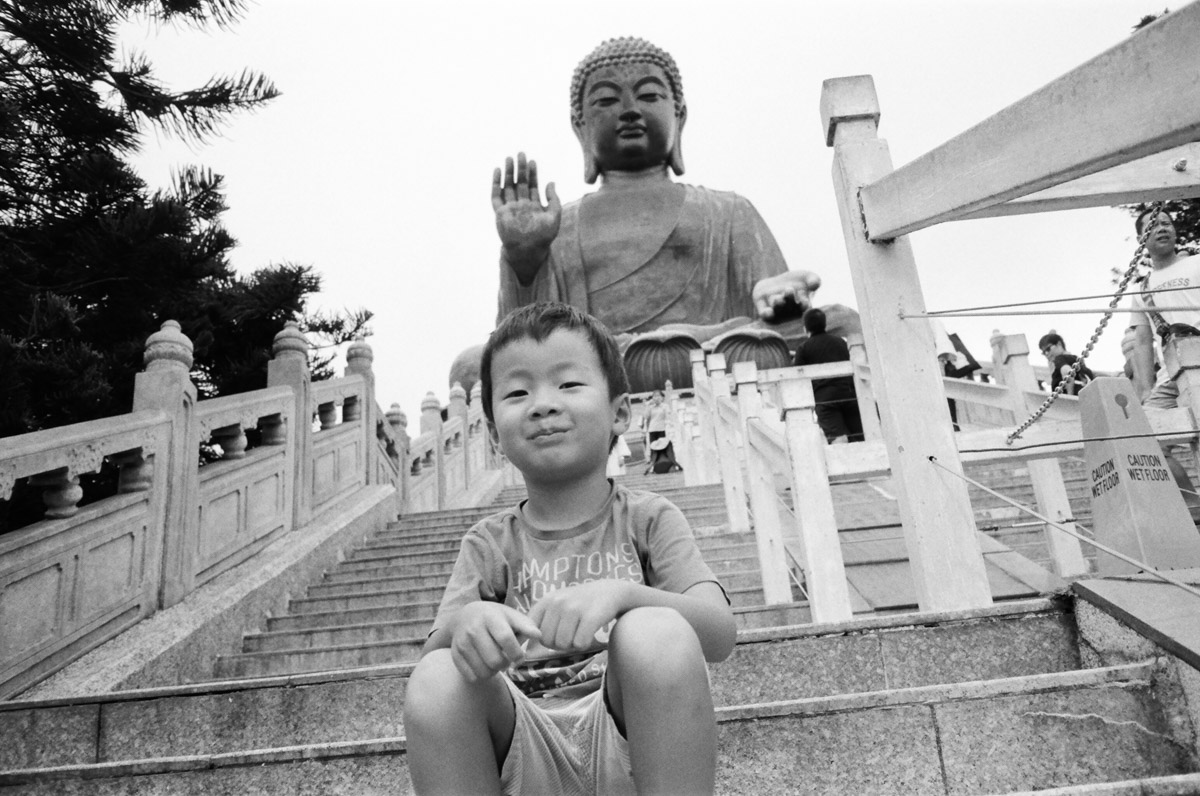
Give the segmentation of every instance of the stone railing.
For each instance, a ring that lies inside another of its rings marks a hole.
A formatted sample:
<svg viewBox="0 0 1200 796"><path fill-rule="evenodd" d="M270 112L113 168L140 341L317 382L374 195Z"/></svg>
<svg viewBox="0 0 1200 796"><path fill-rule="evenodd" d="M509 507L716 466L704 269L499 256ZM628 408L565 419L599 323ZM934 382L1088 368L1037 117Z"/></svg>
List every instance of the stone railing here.
<svg viewBox="0 0 1200 796"><path fill-rule="evenodd" d="M750 518L757 540L766 602L781 603L793 600L789 572L798 572L815 622L843 621L855 610L847 590L833 509L831 483L892 475L886 443L866 428L868 438L862 442L829 446L815 421L812 379L853 374L860 385L859 400L870 396L870 371L864 361L758 371L751 362L734 363L732 375L726 372L724 355L693 352L694 401L668 395L673 417L668 430L690 483L723 483L731 529L745 528ZM1028 359L1029 350L1023 335L997 335L993 340L992 384L945 378L945 394L981 414L986 408L1004 427L964 430L953 435L963 463L1012 461L1028 468L1039 513L1072 530L1076 529L1057 458L1083 453L1079 398L1062 395L1040 421L1026 432L1021 446L1005 446L1005 435L1046 399ZM1063 579L1086 575L1089 569L1077 539L1046 526L1045 538L1052 568ZM1151 427L1162 441L1194 441L1198 433L1189 408L1146 411ZM1200 347L1185 339L1172 344L1171 361L1196 363L1172 365L1185 382L1200 370ZM780 486L789 486L790 506L780 499ZM937 554L935 537L928 543L929 554ZM926 529L933 538L939 529Z"/></svg>
<svg viewBox="0 0 1200 796"><path fill-rule="evenodd" d="M451 420L442 426L435 398L436 430L427 430L410 446L399 406L384 414L375 403L371 348L359 340L349 347L345 376L313 384L308 369L309 342L293 322L276 336L265 389L200 401L189 377L193 346L173 320L147 340L145 370L136 377L132 413L0 440L0 499L9 499L18 480L43 489L44 515L40 521L0 536L0 698L22 690L158 610L176 604L193 591L255 555L280 536L299 530L367 485L388 485L395 489L394 515L465 503L500 476L488 469L486 438L478 406L467 412L465 395L451 394ZM119 470L117 494L81 505L80 475L99 471L106 462ZM201 465L202 446L219 457Z"/></svg>
<svg viewBox="0 0 1200 796"><path fill-rule="evenodd" d="M451 390L446 421L442 417L442 407L433 393L428 393L421 405L421 435L412 441L405 458L405 470L408 481L407 507L410 512L431 511L475 505L496 482L498 464L492 455L480 399L480 385L475 384L468 407L466 392L457 382Z"/></svg>

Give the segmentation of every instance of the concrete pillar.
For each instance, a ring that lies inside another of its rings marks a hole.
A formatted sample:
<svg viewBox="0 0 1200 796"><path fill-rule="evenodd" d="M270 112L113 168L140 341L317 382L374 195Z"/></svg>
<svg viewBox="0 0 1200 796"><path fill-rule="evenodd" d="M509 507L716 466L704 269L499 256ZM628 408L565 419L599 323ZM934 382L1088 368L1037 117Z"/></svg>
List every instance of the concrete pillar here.
<svg viewBox="0 0 1200 796"><path fill-rule="evenodd" d="M195 577L196 535L199 531L197 514L198 478L199 425L196 415L197 391L188 374L193 362L193 346L176 321L169 320L147 339L144 357L146 369L135 377L132 411L159 410L169 415L172 426L169 464L158 471L167 473L166 483L152 486L162 501L163 531L161 535L148 534L147 561L159 562L158 606L168 607L178 602L192 590Z"/></svg>
<svg viewBox="0 0 1200 796"><path fill-rule="evenodd" d="M435 468L437 476L438 492L438 510L445 508L446 500L446 478L444 458L443 433L443 425L440 402L433 392L428 392L422 402L420 427L422 435L426 433L432 433L436 439L433 448L434 460L432 464Z"/></svg>
<svg viewBox="0 0 1200 796"><path fill-rule="evenodd" d="M346 356L347 360L346 375L362 375L366 383L365 394L360 397L357 415L363 426L364 454L364 484L372 484L379 483L380 463L379 465L380 447L378 436L378 425L381 419L375 396L375 377L373 371L373 350L363 339L358 338L349 346Z"/></svg>
<svg viewBox="0 0 1200 796"><path fill-rule="evenodd" d="M965 482L953 474L962 472L930 324L923 319L905 319L905 315L924 314L925 305L910 243L907 237L872 243L859 199L861 189L893 171L888 145L876 135L880 109L870 75L831 79L824 82L820 106L826 143L834 148L833 178L872 377L873 391L881 412L881 424L921 611L963 610L991 605L992 599ZM932 456L950 473L931 465Z"/></svg>
<svg viewBox="0 0 1200 796"><path fill-rule="evenodd" d="M312 423L315 409L311 405L311 379L308 360L310 344L295 321L289 321L275 337L273 345L273 358L268 364L268 387L287 386L293 390L293 422L287 432L294 440L293 448L295 456L292 490L293 528L303 525L311 518L313 487L313 440Z"/></svg>

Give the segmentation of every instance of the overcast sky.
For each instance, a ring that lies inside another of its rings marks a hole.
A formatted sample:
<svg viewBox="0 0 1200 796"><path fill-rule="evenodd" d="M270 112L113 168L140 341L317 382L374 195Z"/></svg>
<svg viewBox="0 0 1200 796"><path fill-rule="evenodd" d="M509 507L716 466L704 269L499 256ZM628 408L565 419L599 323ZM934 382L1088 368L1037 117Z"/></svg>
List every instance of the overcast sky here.
<svg viewBox="0 0 1200 796"><path fill-rule="evenodd" d="M672 52L681 69L689 115L683 138L687 182L740 193L752 201L775 233L790 267L814 270L825 280L816 302L855 304L817 105L824 78L873 74L882 112L880 131L899 167L1124 39L1142 15L1162 11L1163 0L1005 0L705 2L380 2L376 0L258 0L232 31L129 28L125 46L149 54L169 86L190 87L211 76L252 68L272 77L283 95L264 110L236 118L219 140L191 147L151 134L138 166L152 186L167 185L172 168L193 163L209 166L228 180L226 225L241 243L231 256L240 273L284 261L312 264L325 280L316 308L371 308L379 404L401 403L414 434L419 403L428 390L446 401L448 364L466 346L483 342L495 321L499 245L489 198L492 169L521 148L538 161L543 183L554 180L564 202L584 194L581 153L569 126L568 85L576 63L606 37L636 34ZM927 304L930 310L1102 293L1110 289L1110 268L1128 263L1135 245L1131 220L1121 210L1095 209L943 225L911 236ZM992 329L1036 337L1055 327L1078 354L1100 318L1100 314L946 320L981 361L989 358ZM1090 358L1094 369L1117 369L1121 366L1119 315ZM1097 299L1071 306L1103 306Z"/></svg>

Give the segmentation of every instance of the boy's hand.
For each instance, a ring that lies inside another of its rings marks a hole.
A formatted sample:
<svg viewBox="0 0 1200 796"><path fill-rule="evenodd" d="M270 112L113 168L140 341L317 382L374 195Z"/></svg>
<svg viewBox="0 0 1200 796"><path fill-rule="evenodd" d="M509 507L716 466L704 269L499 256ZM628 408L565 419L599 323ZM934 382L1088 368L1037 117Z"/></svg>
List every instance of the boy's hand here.
<svg viewBox="0 0 1200 796"><path fill-rule="evenodd" d="M540 629L542 644L553 649L575 652L595 647L597 633L627 609L626 599L631 582L619 580L600 580L576 585L555 591L540 600L527 617Z"/></svg>
<svg viewBox="0 0 1200 796"><path fill-rule="evenodd" d="M452 659L460 672L469 682L480 682L524 660L525 652L521 645L523 640L541 638L537 625L522 613L499 603L482 601L471 603L460 609L455 630L450 644Z"/></svg>

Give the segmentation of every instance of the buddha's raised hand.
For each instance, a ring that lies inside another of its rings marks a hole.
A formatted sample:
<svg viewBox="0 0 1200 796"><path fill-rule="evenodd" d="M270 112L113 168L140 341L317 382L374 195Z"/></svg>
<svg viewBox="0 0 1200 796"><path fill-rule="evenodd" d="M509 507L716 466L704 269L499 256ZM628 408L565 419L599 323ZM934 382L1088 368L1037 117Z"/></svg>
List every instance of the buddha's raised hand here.
<svg viewBox="0 0 1200 796"><path fill-rule="evenodd" d="M494 170L492 189L492 203L496 216L496 224L506 260L522 284L530 284L546 259L550 245L558 234L561 221L562 208L553 183L546 184L547 205L543 206L539 195L536 162L532 160L526 161L525 153L518 153L514 178L514 160L510 157L506 158L502 184L500 168Z"/></svg>

